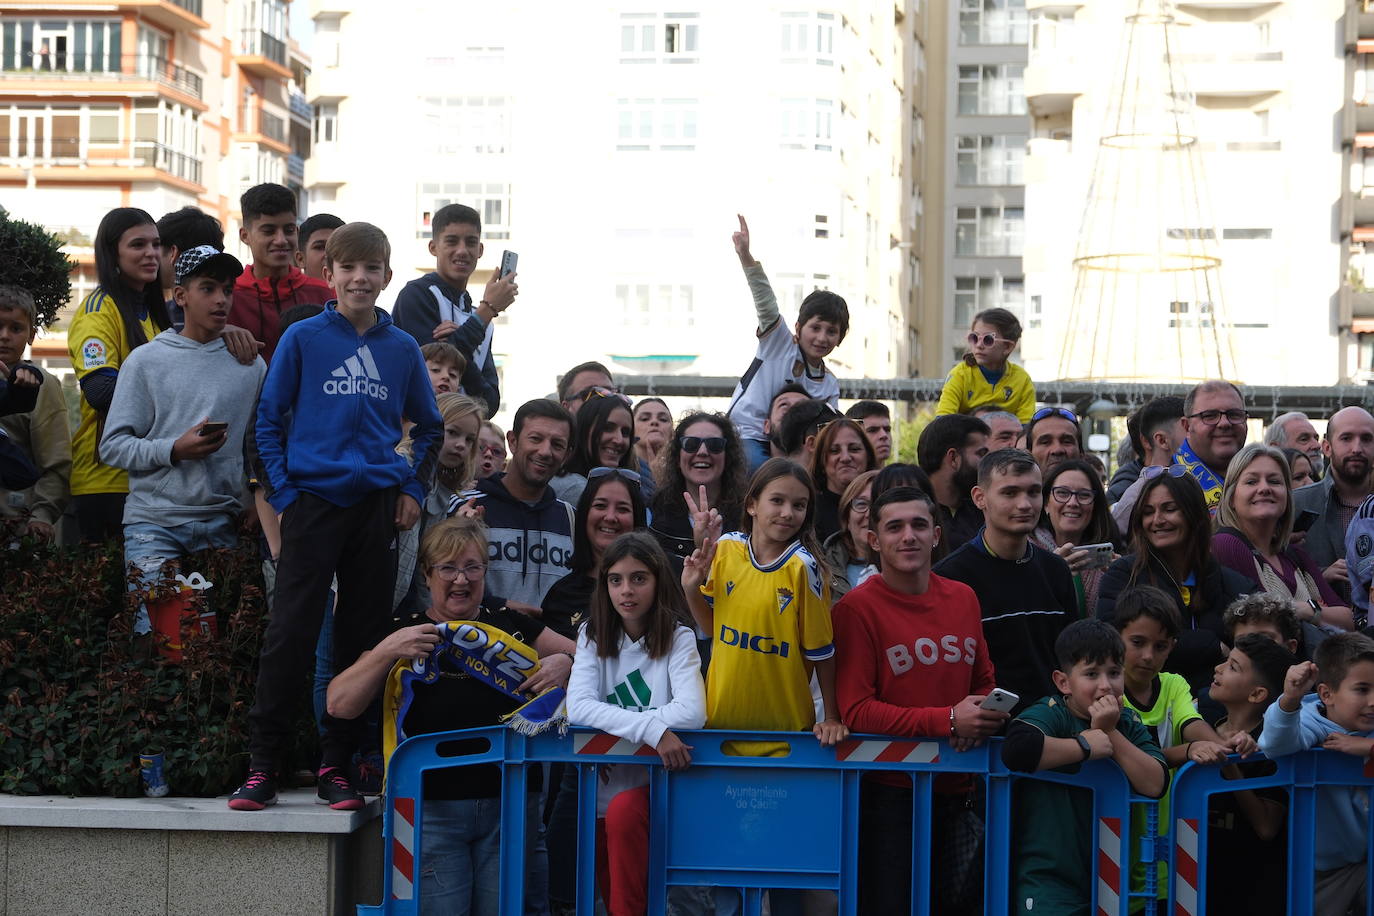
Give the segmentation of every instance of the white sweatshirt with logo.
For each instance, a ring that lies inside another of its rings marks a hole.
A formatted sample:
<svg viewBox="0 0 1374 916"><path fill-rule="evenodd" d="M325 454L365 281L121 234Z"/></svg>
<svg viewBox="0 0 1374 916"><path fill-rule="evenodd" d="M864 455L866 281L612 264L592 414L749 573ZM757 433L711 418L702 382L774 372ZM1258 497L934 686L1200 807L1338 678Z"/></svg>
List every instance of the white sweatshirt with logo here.
<svg viewBox="0 0 1374 916"><path fill-rule="evenodd" d="M585 627L581 630L567 692L567 707L570 724L595 729L640 744L656 747L667 730L690 730L703 728L706 716L704 687L693 630L681 625L675 631L671 649L663 658L650 659L643 640L634 641L622 633L618 655L605 658L598 657L596 644L588 638ZM609 780L598 787L597 814L602 818L611 799L621 791L648 784L647 768L631 764L612 767Z"/></svg>

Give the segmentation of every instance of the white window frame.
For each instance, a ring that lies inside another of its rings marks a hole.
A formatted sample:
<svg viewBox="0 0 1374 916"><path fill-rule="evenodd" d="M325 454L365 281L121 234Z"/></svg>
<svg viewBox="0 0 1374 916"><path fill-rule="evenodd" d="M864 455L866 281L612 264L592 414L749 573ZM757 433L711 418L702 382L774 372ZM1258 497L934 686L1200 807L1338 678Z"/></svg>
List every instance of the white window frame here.
<svg viewBox="0 0 1374 916"><path fill-rule="evenodd" d="M1024 245L1024 208L999 205L961 207L956 208L955 240L955 257L1021 257Z"/></svg>
<svg viewBox="0 0 1374 916"><path fill-rule="evenodd" d="M964 46L977 45L1025 45L1028 40L1028 18L1024 0L959 0L959 43Z"/></svg>
<svg viewBox="0 0 1374 916"><path fill-rule="evenodd" d="M620 14L618 36L620 64L693 64L699 62L701 30L700 14L696 12L625 12Z"/></svg>
<svg viewBox="0 0 1374 916"><path fill-rule="evenodd" d="M619 98L617 102L616 150L623 152L661 151L666 152L695 151L699 137L698 124L699 100L682 98Z"/></svg>
<svg viewBox="0 0 1374 916"><path fill-rule="evenodd" d="M835 117L839 107L833 99L819 98L786 98L781 100L780 116L779 145L781 149L832 152L835 147Z"/></svg>
<svg viewBox="0 0 1374 916"><path fill-rule="evenodd" d="M676 328L692 328L696 327L695 290L690 282L663 282L660 278L636 277L620 277L614 287L616 308L624 326L642 328L666 326Z"/></svg>
<svg viewBox="0 0 1374 916"><path fill-rule="evenodd" d="M780 13L779 24L779 52L784 63L799 63L834 67L837 58L836 43L843 35L839 17L834 11L785 11Z"/></svg>
<svg viewBox="0 0 1374 916"><path fill-rule="evenodd" d="M338 103L323 103L315 106L312 118L312 142L313 146L330 145L338 142Z"/></svg>
<svg viewBox="0 0 1374 916"><path fill-rule="evenodd" d="M995 307L1005 308L1020 317L1025 313L1025 282L1023 276L1005 276L998 273L990 276L978 275L956 276L954 280L954 308L951 327L957 330L971 327L973 316L980 311Z"/></svg>
<svg viewBox="0 0 1374 916"><path fill-rule="evenodd" d="M432 152L441 155L461 155L496 156L508 154L510 147L511 126L510 121L512 108L509 98L504 96L471 95L467 96L425 96L422 101L428 129L427 135L433 142Z"/></svg>
<svg viewBox="0 0 1374 916"><path fill-rule="evenodd" d="M1027 134L961 134L956 137L956 184L968 186L1018 186L1024 184L1024 163ZM966 174L966 168L971 170L971 176Z"/></svg>
<svg viewBox="0 0 1374 916"><path fill-rule="evenodd" d="M1025 65L1017 63L959 65L958 75L957 114L962 115L1025 115L1027 111L1023 79ZM972 106L966 105L966 101L972 101ZM971 86L972 92L966 92Z"/></svg>
<svg viewBox="0 0 1374 916"><path fill-rule="evenodd" d="M460 182L437 180L418 183L416 187L416 238L432 238L432 216L442 207L454 203L466 205L476 210L482 220L482 237L487 240L511 238L511 185L507 183L474 181Z"/></svg>

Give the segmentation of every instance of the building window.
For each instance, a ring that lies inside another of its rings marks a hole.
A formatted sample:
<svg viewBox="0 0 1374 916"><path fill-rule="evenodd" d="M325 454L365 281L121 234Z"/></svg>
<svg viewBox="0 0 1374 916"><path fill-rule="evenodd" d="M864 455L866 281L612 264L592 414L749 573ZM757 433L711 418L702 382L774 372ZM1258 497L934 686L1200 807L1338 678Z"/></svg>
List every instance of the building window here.
<svg viewBox="0 0 1374 916"><path fill-rule="evenodd" d="M121 68L121 23L117 20L94 19L86 20L43 19L39 20L6 18L0 26L0 70L11 72L27 71L82 72L119 72Z"/></svg>
<svg viewBox="0 0 1374 916"><path fill-rule="evenodd" d="M510 136L510 115L506 97L497 96L467 96L463 97L427 97L423 100L424 114L428 122L427 138L433 138L433 151L442 154L502 155L509 152Z"/></svg>
<svg viewBox="0 0 1374 916"><path fill-rule="evenodd" d="M631 99L623 98L618 100L618 120L616 150L621 151L690 151L696 149L698 103L697 99Z"/></svg>
<svg viewBox="0 0 1374 916"><path fill-rule="evenodd" d="M990 276L964 276L955 278L953 328L958 331L971 327L974 315L983 310L996 307L1008 309L1019 317L1023 313L1025 301L1024 290L1024 279L1020 277L1004 277L1000 275Z"/></svg>
<svg viewBox="0 0 1374 916"><path fill-rule="evenodd" d="M1024 231L1024 210L1018 207L987 206L983 207L961 207L956 209L956 256L966 257L975 256L1018 257L1022 254Z"/></svg>
<svg viewBox="0 0 1374 916"><path fill-rule="evenodd" d="M321 18L316 20L313 47L313 65L317 68L337 68L340 62L340 21L336 18Z"/></svg>
<svg viewBox="0 0 1374 916"><path fill-rule="evenodd" d="M780 148L787 149L824 151L833 151L833 120L836 106L832 99L783 99L781 105Z"/></svg>
<svg viewBox="0 0 1374 916"><path fill-rule="evenodd" d="M835 62L835 48L836 14L832 12L782 12L780 20L780 51L784 63L809 63L832 67Z"/></svg>
<svg viewBox="0 0 1374 916"><path fill-rule="evenodd" d="M433 214L443 207L454 203L466 205L476 210L481 217L483 237L487 239L509 239L511 235L511 188L510 184L473 182L457 183L426 182L417 186L417 238L431 237Z"/></svg>
<svg viewBox="0 0 1374 916"><path fill-rule="evenodd" d="M689 284L676 284L645 281L617 283L615 289L616 302L624 327L656 327L666 325L672 327L696 327L696 318L694 308L694 287Z"/></svg>
<svg viewBox="0 0 1374 916"><path fill-rule="evenodd" d="M692 12L672 12L668 13L639 12L620 14L620 63L669 63L673 64L696 63L699 44L699 14Z"/></svg>
<svg viewBox="0 0 1374 916"><path fill-rule="evenodd" d="M312 138L315 145L335 143L338 138L337 131L338 109L337 103L315 105L312 129Z"/></svg>
<svg viewBox="0 0 1374 916"><path fill-rule="evenodd" d="M1268 240L1273 238L1273 230L1269 228L1226 228L1222 230L1222 240Z"/></svg>
<svg viewBox="0 0 1374 916"><path fill-rule="evenodd" d="M1024 64L1001 64L969 65L959 66L958 89L958 112L964 115L1024 115L1027 111L1023 85Z"/></svg>
<svg viewBox="0 0 1374 916"><path fill-rule="evenodd" d="M977 45L1026 44L1028 36L1025 0L960 0L959 22L960 26L960 45Z"/></svg>
<svg viewBox="0 0 1374 916"><path fill-rule="evenodd" d="M775 276L773 286L780 309L786 314L796 314L799 310L802 302L807 295L816 290L829 289L829 274L810 274L782 272Z"/></svg>
<svg viewBox="0 0 1374 916"><path fill-rule="evenodd" d="M966 135L957 137L957 183L963 185L1023 185L1023 167L1025 154L1026 136L1022 134L1003 135Z"/></svg>

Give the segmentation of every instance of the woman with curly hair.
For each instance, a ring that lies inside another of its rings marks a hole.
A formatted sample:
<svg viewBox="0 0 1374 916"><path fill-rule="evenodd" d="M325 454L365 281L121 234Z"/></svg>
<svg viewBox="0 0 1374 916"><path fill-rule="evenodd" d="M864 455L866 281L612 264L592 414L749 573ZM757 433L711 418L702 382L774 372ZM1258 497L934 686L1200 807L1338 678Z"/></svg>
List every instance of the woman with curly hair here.
<svg viewBox="0 0 1374 916"><path fill-rule="evenodd" d="M740 440L731 420L721 414L697 411L688 414L678 423L671 438L660 452L656 464L657 489L650 505L651 517L650 530L664 548L677 571L681 572L682 562L695 550L694 525L696 517L705 520L712 509L721 517L723 531L737 530L741 521L747 485L747 468ZM706 502L701 503L703 488Z"/></svg>

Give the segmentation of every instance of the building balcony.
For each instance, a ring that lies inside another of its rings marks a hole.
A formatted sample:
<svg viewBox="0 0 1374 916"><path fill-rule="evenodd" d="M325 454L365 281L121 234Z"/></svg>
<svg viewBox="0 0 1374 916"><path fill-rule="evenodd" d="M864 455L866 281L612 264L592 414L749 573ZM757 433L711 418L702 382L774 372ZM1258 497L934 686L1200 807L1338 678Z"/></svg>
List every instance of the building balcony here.
<svg viewBox="0 0 1374 916"><path fill-rule="evenodd" d="M109 56L56 54L45 60L34 54L29 66L14 67L11 62L0 64L0 79L6 80L6 91L11 94L51 96L56 95L137 95L163 93L188 102L200 110L206 110L203 100L204 79L200 74L159 56L123 55L116 61Z"/></svg>
<svg viewBox="0 0 1374 916"><path fill-rule="evenodd" d="M265 110L258 109L240 110L240 129L234 133L234 140L241 142L251 142L285 155L290 153L287 124L284 119Z"/></svg>
<svg viewBox="0 0 1374 916"><path fill-rule="evenodd" d="M306 188L321 187L335 187L345 184L348 179L348 161L339 144L335 143L316 144L312 149L310 157L305 161L304 174Z"/></svg>
<svg viewBox="0 0 1374 916"><path fill-rule="evenodd" d="M292 153L287 157L287 178L288 184L296 186L304 186L305 182L305 159L298 154Z"/></svg>
<svg viewBox="0 0 1374 916"><path fill-rule="evenodd" d="M311 124L313 117L313 107L309 102L304 92L293 87L288 94L289 109L292 121L308 128Z"/></svg>
<svg viewBox="0 0 1374 916"><path fill-rule="evenodd" d="M287 62L287 47L283 40L256 29L246 29L241 32L240 40L235 52L235 58L240 67L251 74L259 77L289 79L292 75Z"/></svg>
<svg viewBox="0 0 1374 916"><path fill-rule="evenodd" d="M351 0L309 0L308 7L308 16L313 20L320 17L333 18L340 18L348 14L352 8Z"/></svg>
<svg viewBox="0 0 1374 916"><path fill-rule="evenodd" d="M1240 11L1274 6L1277 0L1178 0L1177 5L1182 8L1223 11Z"/></svg>
<svg viewBox="0 0 1374 916"><path fill-rule="evenodd" d="M307 79L305 90L305 98L310 105L335 102L345 98L349 95L344 71L337 67L323 67L312 70Z"/></svg>
<svg viewBox="0 0 1374 916"><path fill-rule="evenodd" d="M135 10L146 20L168 29L193 32L209 28L209 22L203 18L203 0L118 0L117 4L118 8ZM50 10L54 8L54 3L41 0L30 5ZM30 4L20 2L21 7Z"/></svg>
<svg viewBox="0 0 1374 916"><path fill-rule="evenodd" d="M1374 0L1358 0L1355 21L1358 38L1374 38Z"/></svg>
<svg viewBox="0 0 1374 916"><path fill-rule="evenodd" d="M0 156L0 180L26 180L30 176L39 183L46 181L68 183L121 184L136 181L160 181L191 192L202 193L206 190L202 182L202 165L200 160L159 143L139 141L134 142L132 155L112 158L95 158L81 155L77 142L52 139L48 156Z"/></svg>
<svg viewBox="0 0 1374 916"><path fill-rule="evenodd" d="M1284 79L1282 50L1256 50L1221 54L1202 53L1181 55L1181 62L1186 65L1186 76L1189 87L1196 96L1248 97L1271 94L1283 90L1288 82Z"/></svg>
<svg viewBox="0 0 1374 916"><path fill-rule="evenodd" d="M1025 5L1028 12L1039 11L1064 13L1072 15L1085 5L1086 0L1026 0Z"/></svg>
<svg viewBox="0 0 1374 916"><path fill-rule="evenodd" d="M1029 111L1036 118L1071 111L1074 99L1082 94L1083 72L1074 55L1059 52L1032 54L1024 71L1024 90Z"/></svg>

